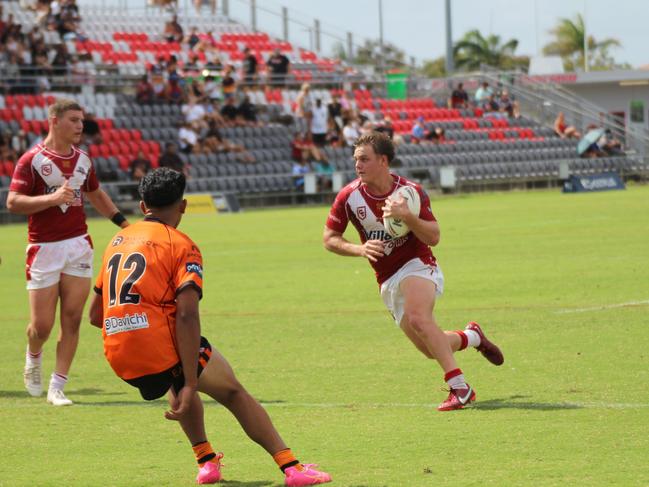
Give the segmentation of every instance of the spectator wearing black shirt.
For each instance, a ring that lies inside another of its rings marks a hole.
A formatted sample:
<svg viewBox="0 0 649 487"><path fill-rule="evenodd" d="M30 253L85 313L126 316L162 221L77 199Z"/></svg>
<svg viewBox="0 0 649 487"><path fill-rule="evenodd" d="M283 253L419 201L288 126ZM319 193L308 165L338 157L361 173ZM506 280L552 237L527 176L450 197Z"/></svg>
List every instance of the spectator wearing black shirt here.
<svg viewBox="0 0 649 487"><path fill-rule="evenodd" d="M177 145L173 143L167 143L165 146L165 151L161 155L159 159L159 167L167 167L171 169L175 170L179 172L186 173L186 169L185 164L180 157L178 153Z"/></svg>
<svg viewBox="0 0 649 487"><path fill-rule="evenodd" d="M255 83L256 81L258 69L258 62L256 58L247 46L243 51L244 55L243 66L244 79L245 83L250 85Z"/></svg>
<svg viewBox="0 0 649 487"><path fill-rule="evenodd" d="M131 180L138 182L150 171L152 166L151 162L144 154L142 150L140 150L135 158L131 161L129 165L129 169Z"/></svg>
<svg viewBox="0 0 649 487"><path fill-rule="evenodd" d="M250 98L246 95L241 102L237 108L238 114L246 123L255 125L257 122L256 110L255 106L251 103Z"/></svg>
<svg viewBox="0 0 649 487"><path fill-rule="evenodd" d="M222 107L220 112L223 118L227 125L232 126L237 124L237 119L239 112L235 105L235 101L234 97L227 98L225 103Z"/></svg>
<svg viewBox="0 0 649 487"><path fill-rule="evenodd" d="M99 125L95 118L94 114L90 112L86 112L83 122L83 132L82 130L84 144L101 144L103 140L102 137Z"/></svg>
<svg viewBox="0 0 649 487"><path fill-rule="evenodd" d="M279 49L275 49L272 55L268 58L267 63L268 68L269 68L270 84L274 86L282 86L286 83L286 78L289 73L290 67L290 61Z"/></svg>
<svg viewBox="0 0 649 487"><path fill-rule="evenodd" d="M343 107L339 100L338 95L333 95L331 103L328 104L328 112L329 118L333 120L336 124L340 130L344 124L342 115L343 111Z"/></svg>
<svg viewBox="0 0 649 487"><path fill-rule="evenodd" d="M153 102L155 95L153 85L149 82L147 74L143 76L138 83L136 89L136 102L140 104L149 104Z"/></svg>
<svg viewBox="0 0 649 487"><path fill-rule="evenodd" d="M221 84L222 92L224 98L227 99L233 97L236 93L237 85L236 87L236 82L233 76L233 68L231 65L227 65L223 73Z"/></svg>
<svg viewBox="0 0 649 487"><path fill-rule="evenodd" d="M467 93L463 87L463 83L458 83L457 87L452 93L448 103L448 107L454 109L458 109L467 108L469 99Z"/></svg>
<svg viewBox="0 0 649 487"><path fill-rule="evenodd" d="M200 42L200 40L197 27L192 27L191 30L190 34L187 35L185 41L188 46L190 50L193 50L196 45Z"/></svg>

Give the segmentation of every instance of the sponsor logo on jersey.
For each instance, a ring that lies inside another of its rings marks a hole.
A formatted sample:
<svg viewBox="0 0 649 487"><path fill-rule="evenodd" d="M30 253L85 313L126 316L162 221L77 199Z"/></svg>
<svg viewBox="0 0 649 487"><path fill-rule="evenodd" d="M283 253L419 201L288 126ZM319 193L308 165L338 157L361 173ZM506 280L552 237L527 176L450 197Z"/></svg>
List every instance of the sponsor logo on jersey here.
<svg viewBox="0 0 649 487"><path fill-rule="evenodd" d="M87 171L84 167L80 166L76 166L78 167L74 171L85 176L87 175Z"/></svg>
<svg viewBox="0 0 649 487"><path fill-rule="evenodd" d="M50 176L52 173L52 165L53 164L49 163L41 166L41 170L43 175L46 176Z"/></svg>
<svg viewBox="0 0 649 487"><path fill-rule="evenodd" d="M107 335L109 335L141 329L148 328L149 326L148 318L146 313L136 313L134 314L127 314L122 317L108 317L104 319L104 328Z"/></svg>
<svg viewBox="0 0 649 487"><path fill-rule="evenodd" d="M124 240L122 236L117 236L112 242L111 246L116 246L122 243L123 241Z"/></svg>
<svg viewBox="0 0 649 487"><path fill-rule="evenodd" d="M366 206L359 206L357 209L357 215L360 220L364 220L366 218L367 214L367 210Z"/></svg>
<svg viewBox="0 0 649 487"><path fill-rule="evenodd" d="M198 263L193 262L190 262L186 263L186 271L190 273L194 273L198 275L198 276L202 278L203 271L202 266Z"/></svg>

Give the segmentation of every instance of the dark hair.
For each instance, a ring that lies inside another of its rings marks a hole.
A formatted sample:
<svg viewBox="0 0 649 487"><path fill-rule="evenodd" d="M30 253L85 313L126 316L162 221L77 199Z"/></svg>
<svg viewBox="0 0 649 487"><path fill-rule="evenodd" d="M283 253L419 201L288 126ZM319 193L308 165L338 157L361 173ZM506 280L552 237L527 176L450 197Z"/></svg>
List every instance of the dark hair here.
<svg viewBox="0 0 649 487"><path fill-rule="evenodd" d="M392 162L395 156L395 150L391 139L384 133L374 131L370 133L361 136L355 141L354 148L356 148L365 145L371 146L377 155L385 155L388 160L388 164Z"/></svg>
<svg viewBox="0 0 649 487"><path fill-rule="evenodd" d="M181 200L185 190L186 180L184 174L166 167L161 167L147 174L139 183L139 193L141 198L148 207L153 208L165 208Z"/></svg>

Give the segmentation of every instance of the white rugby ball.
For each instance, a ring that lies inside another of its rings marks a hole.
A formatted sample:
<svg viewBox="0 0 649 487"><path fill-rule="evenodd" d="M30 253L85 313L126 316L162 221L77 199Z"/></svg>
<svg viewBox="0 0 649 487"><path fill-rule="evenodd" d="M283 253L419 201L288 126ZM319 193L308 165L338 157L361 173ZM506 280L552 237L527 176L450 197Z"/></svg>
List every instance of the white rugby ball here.
<svg viewBox="0 0 649 487"><path fill-rule="evenodd" d="M399 186L388 198L394 201L403 198L406 200L410 212L415 215L419 215L421 206L419 194L415 187L409 186ZM383 217L383 224L387 232L394 238L400 237L406 235L410 230L403 220L390 217Z"/></svg>

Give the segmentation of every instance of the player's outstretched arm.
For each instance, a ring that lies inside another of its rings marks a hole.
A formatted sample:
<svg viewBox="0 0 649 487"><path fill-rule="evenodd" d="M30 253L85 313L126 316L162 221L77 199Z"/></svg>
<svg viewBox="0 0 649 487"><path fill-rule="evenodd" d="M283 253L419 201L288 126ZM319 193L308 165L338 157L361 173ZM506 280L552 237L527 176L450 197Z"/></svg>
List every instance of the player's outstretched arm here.
<svg viewBox="0 0 649 487"><path fill-rule="evenodd" d="M103 324L103 310L102 295L95 293L92 300L90 307L89 314L89 319L91 324L96 327L102 328Z"/></svg>
<svg viewBox="0 0 649 487"><path fill-rule="evenodd" d="M130 224L122 215L110 197L100 187L96 190L91 192L86 192L85 195L94 208L103 216L111 220L123 229Z"/></svg>
<svg viewBox="0 0 649 487"><path fill-rule="evenodd" d="M329 251L344 256L364 257L373 262L375 262L384 255L384 245L382 241L378 240L369 240L362 244L355 244L345 239L341 233L326 227L325 228L323 238L324 247Z"/></svg>
<svg viewBox="0 0 649 487"><path fill-rule="evenodd" d="M36 196L31 196L12 191L9 192L7 198L7 209L12 213L26 215L30 215L44 210L50 207L71 203L75 200L74 191L69 185L68 179L54 192L49 194Z"/></svg>
<svg viewBox="0 0 649 487"><path fill-rule="evenodd" d="M178 351L182 365L185 383L183 387L176 396L176 401L171 410L165 413L166 418L172 420L178 420L189 410L191 402L196 392L198 384L197 372L200 343L199 292L194 286L186 286L176 297L176 335Z"/></svg>

